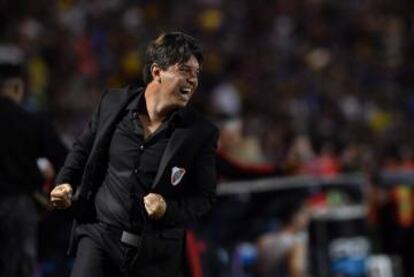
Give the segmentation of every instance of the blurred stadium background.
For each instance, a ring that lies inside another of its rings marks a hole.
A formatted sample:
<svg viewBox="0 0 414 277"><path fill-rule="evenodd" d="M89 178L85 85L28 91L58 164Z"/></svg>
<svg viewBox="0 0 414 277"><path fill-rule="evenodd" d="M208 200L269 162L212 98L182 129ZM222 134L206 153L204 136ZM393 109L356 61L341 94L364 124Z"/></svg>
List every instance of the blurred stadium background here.
<svg viewBox="0 0 414 277"><path fill-rule="evenodd" d="M203 43L206 56L199 87L193 103L220 126L221 134L218 152L220 178L218 203L210 215L188 237L189 260L193 277L208 276L373 276L377 277L414 276L412 258L414 254L414 174L414 127L414 2L407 0L255 0L194 0L190 1L104 0L8 1L0 1L0 44L17 44L25 53L27 86L24 106L29 110L47 114L68 146L79 136L104 88L141 84L142 53L146 44L159 32L179 30L192 34ZM67 276L72 262L65 254L71 216L63 212L58 214L45 211L40 224L38 276ZM46 181L44 191L51 189Z"/></svg>

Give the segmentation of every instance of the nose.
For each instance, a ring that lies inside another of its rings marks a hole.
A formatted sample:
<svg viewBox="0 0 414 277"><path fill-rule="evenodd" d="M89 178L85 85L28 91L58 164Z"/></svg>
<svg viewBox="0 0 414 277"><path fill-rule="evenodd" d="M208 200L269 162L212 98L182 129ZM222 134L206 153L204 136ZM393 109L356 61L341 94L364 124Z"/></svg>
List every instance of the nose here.
<svg viewBox="0 0 414 277"><path fill-rule="evenodd" d="M187 79L187 82L195 88L196 86L197 88L198 82L198 77L197 73L193 73L189 75Z"/></svg>

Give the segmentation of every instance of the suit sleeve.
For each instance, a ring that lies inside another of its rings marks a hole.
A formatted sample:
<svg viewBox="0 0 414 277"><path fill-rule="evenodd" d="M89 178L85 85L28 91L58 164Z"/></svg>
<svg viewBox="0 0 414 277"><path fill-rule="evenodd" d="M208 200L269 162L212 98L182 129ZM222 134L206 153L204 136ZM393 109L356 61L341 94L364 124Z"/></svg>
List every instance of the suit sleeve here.
<svg viewBox="0 0 414 277"><path fill-rule="evenodd" d="M217 143L218 132L215 128L214 130L203 144L199 154L196 159L195 163L193 179L192 183L190 185L190 191L181 198L179 199L166 199L167 207L166 213L161 220L161 223L166 226L182 226L192 222L208 212L211 208L216 199L216 194L217 178L215 160L215 151Z"/></svg>
<svg viewBox="0 0 414 277"><path fill-rule="evenodd" d="M65 161L64 165L60 171L55 181L56 185L64 183L70 183L74 190L79 184L83 175L84 169L95 139L98 127L99 116L100 112L101 105L104 98L107 93L105 92L100 101L99 105L95 110L86 128L80 136L75 142Z"/></svg>

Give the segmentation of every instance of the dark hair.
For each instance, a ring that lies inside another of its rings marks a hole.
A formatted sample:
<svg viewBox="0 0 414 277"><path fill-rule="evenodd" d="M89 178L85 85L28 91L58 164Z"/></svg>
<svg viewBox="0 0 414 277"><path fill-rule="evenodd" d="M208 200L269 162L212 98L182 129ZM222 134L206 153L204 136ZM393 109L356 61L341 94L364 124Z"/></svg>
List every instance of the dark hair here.
<svg viewBox="0 0 414 277"><path fill-rule="evenodd" d="M22 65L18 64L2 64L0 61L0 90L4 89L3 88L4 83L8 80L14 78L23 78L23 69Z"/></svg>
<svg viewBox="0 0 414 277"><path fill-rule="evenodd" d="M0 89L2 89L4 82L9 79L16 78L23 78L23 63L24 55L21 49L17 46L13 44L0 44Z"/></svg>
<svg viewBox="0 0 414 277"><path fill-rule="evenodd" d="M142 71L144 84L147 84L152 81L151 67L153 63L158 64L162 70L166 70L168 67L177 63L181 63L186 62L193 54L201 66L203 57L199 43L196 39L189 35L181 32L171 32L169 33L164 33L160 35L154 40L149 43L145 53L145 63Z"/></svg>

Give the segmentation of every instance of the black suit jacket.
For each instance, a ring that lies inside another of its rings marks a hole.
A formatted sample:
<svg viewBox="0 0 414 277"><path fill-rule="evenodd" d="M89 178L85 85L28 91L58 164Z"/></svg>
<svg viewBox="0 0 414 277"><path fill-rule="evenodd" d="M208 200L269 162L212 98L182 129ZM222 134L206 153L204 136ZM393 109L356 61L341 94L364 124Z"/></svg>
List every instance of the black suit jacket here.
<svg viewBox="0 0 414 277"><path fill-rule="evenodd" d="M67 153L67 150L60 140L57 134L48 122L40 115L28 112L18 105L9 99L0 97L0 195L30 194L35 190L40 188L44 179L38 168L36 161L41 157L46 157L52 163L56 170L62 166Z"/></svg>
<svg viewBox="0 0 414 277"><path fill-rule="evenodd" d="M218 133L217 128L210 123L189 106L180 110L183 120L174 130L160 162L157 174L153 182L152 191L163 196L167 204L167 212L160 221L150 221L151 230L157 230L161 238L178 240L176 245L169 244L159 245L159 237L147 240L144 253L151 253L155 256L160 255L165 257L166 265L163 269L165 274L157 271L153 268L145 271L152 276L174 276L167 274L182 261L174 258L174 248L183 246L184 234L184 226L203 215L211 208L216 196L216 182L215 149ZM95 216L94 199L96 191L103 181L107 166L107 154L112 135L126 107L142 89L115 89L105 92L98 106L93 115L88 127L76 142L56 180L56 184L69 183L75 188L74 201L74 206L78 205L76 215L78 222L85 223L93 221ZM177 185L172 185L172 170L176 167L185 169L185 174ZM163 248L171 254L158 253ZM151 260L147 266L151 267Z"/></svg>

